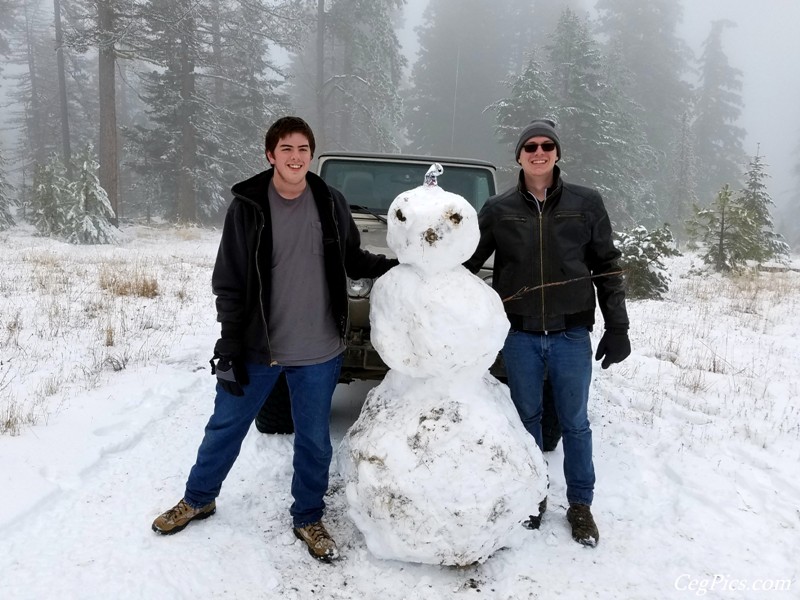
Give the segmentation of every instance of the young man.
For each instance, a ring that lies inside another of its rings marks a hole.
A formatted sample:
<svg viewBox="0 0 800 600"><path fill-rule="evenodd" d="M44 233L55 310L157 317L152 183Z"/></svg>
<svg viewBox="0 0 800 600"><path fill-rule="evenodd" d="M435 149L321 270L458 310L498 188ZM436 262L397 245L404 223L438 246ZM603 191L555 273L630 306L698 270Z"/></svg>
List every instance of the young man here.
<svg viewBox="0 0 800 600"><path fill-rule="evenodd" d="M591 511L595 479L592 455L592 438L587 409L592 366L590 332L594 323L595 289L606 327L595 357L605 368L626 358L630 353L623 281L617 262L620 252L613 246L610 220L598 191L562 181L557 161L561 158L561 145L552 120L535 120L521 131L516 147L516 161L522 166L516 186L488 200L479 216L481 240L467 266L475 273L494 252L493 285L504 302L511 328L502 351L512 399L524 424L541 449L543 445L541 424L543 378L547 372L563 436L564 468L569 506L567 516L575 542L594 547L600 539ZM546 508L546 498L525 526L537 529Z"/></svg>
<svg viewBox="0 0 800 600"><path fill-rule="evenodd" d="M211 372L217 375L215 407L188 478L183 500L154 520L153 531L168 535L183 530L191 521L212 516L222 484L237 457L246 432L283 371L290 389L295 433L291 491L294 501L290 509L295 535L307 544L311 556L327 562L338 557L338 549L322 523L332 452L329 423L332 395L338 382L348 318L346 278L378 277L398 262L360 249L360 237L344 197L308 170L315 151L314 135L307 123L298 117L283 117L270 126L265 139L266 157L272 168L232 187L234 198L228 209L212 279L221 334L215 346Z"/></svg>

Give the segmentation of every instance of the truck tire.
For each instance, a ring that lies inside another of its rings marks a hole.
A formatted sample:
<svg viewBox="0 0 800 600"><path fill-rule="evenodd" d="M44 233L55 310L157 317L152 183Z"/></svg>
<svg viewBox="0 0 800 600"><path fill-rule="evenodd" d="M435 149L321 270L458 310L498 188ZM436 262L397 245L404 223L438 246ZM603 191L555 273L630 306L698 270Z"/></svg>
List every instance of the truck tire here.
<svg viewBox="0 0 800 600"><path fill-rule="evenodd" d="M285 374L281 373L272 391L263 404L255 420L256 427L259 432L267 434L294 434L294 428L291 411L290 394Z"/></svg>

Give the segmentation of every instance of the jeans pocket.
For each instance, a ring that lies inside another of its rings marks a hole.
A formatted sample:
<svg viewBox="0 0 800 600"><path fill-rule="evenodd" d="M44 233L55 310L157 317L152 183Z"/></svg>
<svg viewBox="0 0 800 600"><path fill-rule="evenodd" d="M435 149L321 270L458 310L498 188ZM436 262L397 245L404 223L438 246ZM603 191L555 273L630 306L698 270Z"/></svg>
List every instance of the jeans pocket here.
<svg viewBox="0 0 800 600"><path fill-rule="evenodd" d="M586 339L589 335L588 327L584 326L576 327L570 328L564 331L562 335L566 340L571 341L582 341Z"/></svg>

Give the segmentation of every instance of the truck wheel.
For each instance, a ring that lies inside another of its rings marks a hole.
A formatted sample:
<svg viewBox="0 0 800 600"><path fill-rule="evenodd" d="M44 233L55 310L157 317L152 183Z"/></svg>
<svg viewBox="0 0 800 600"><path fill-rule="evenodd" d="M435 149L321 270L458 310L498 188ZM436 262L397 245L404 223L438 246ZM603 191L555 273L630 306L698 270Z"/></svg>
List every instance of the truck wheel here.
<svg viewBox="0 0 800 600"><path fill-rule="evenodd" d="M553 451L557 446L561 437L561 430L557 414L555 410L554 403L550 381L546 378L544 381L543 392L543 411L541 425L542 425L543 449L546 452Z"/></svg>
<svg viewBox="0 0 800 600"><path fill-rule="evenodd" d="M285 374L281 373L272 391L262 406L255 420L256 427L259 432L267 434L294 434L294 428L291 411L290 394Z"/></svg>

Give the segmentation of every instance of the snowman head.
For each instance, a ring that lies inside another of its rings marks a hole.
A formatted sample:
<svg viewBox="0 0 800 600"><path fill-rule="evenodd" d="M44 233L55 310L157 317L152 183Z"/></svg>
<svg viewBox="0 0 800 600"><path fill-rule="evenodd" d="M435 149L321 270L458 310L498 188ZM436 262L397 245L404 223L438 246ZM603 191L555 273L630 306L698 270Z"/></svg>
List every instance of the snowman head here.
<svg viewBox="0 0 800 600"><path fill-rule="evenodd" d="M388 226L387 239L388 246L394 251L400 262L415 266L426 272L433 272L451 269L460 265L471 257L479 241L479 230L476 210L461 196L448 192L438 187L435 176L442 173L442 167L436 163L428 172L425 184L397 196L390 206L387 215Z"/></svg>

